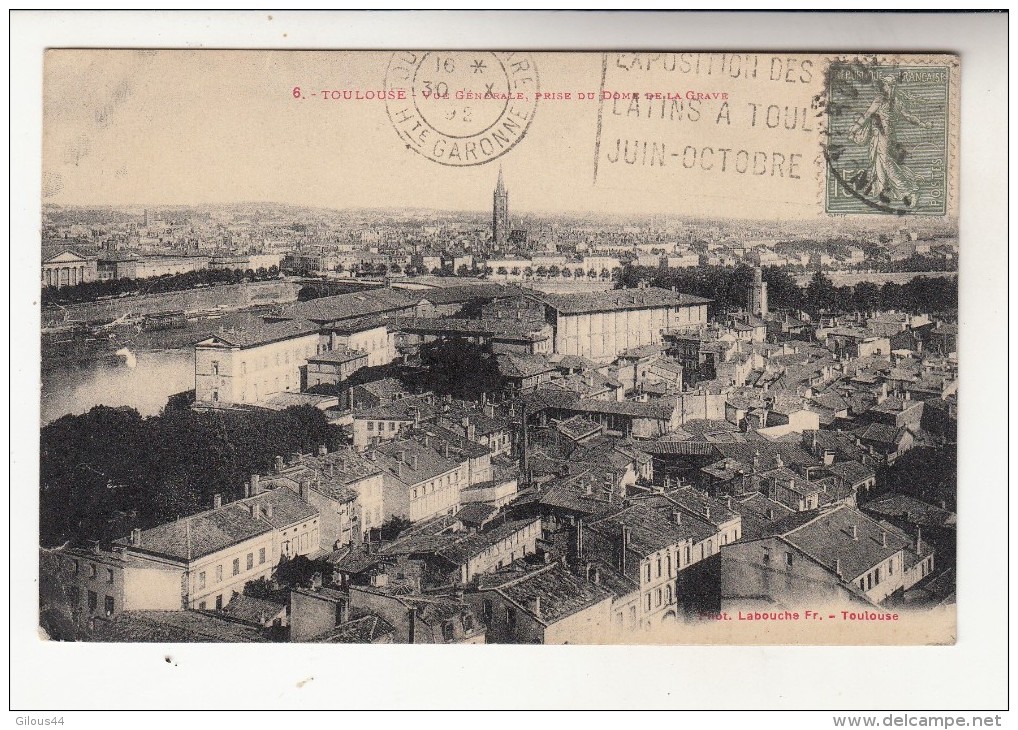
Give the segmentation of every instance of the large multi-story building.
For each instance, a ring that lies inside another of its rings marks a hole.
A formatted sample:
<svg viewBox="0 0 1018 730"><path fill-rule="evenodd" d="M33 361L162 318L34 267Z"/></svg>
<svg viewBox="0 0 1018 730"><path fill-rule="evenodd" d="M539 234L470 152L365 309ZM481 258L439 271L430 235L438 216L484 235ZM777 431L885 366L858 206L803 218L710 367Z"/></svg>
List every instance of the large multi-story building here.
<svg viewBox="0 0 1018 730"><path fill-rule="evenodd" d="M229 329L225 328L195 345L195 379L196 403L210 405L258 403L280 392L297 392L301 390L302 368L309 358L317 355L320 346L318 328L314 323L299 319L268 323L252 317L241 325Z"/></svg>
<svg viewBox="0 0 1018 730"><path fill-rule="evenodd" d="M69 248L45 251L43 252L41 283L43 287L60 287L90 282L98 280L97 259L84 256Z"/></svg>
<svg viewBox="0 0 1018 730"><path fill-rule="evenodd" d="M364 457L375 463L383 470L384 507L385 517L398 516L415 522L444 514L455 514L460 505L460 492L469 485L469 470L467 457L439 451L430 445L411 439L398 439L369 450Z"/></svg>
<svg viewBox="0 0 1018 730"><path fill-rule="evenodd" d="M646 288L563 295L533 293L528 295L543 303L545 310L545 319L554 329L554 351L559 354L578 355L602 362L611 362L622 352L643 345L661 343L663 330L707 324L707 306L710 300L655 287Z"/></svg>
<svg viewBox="0 0 1018 730"><path fill-rule="evenodd" d="M182 606L194 609L221 609L252 580L269 576L281 559L318 553L320 549L319 513L297 494L285 489L273 489L224 505L217 496L212 509L146 530L134 529L130 536L114 542L126 558L140 564L178 571L183 575L179 584Z"/></svg>

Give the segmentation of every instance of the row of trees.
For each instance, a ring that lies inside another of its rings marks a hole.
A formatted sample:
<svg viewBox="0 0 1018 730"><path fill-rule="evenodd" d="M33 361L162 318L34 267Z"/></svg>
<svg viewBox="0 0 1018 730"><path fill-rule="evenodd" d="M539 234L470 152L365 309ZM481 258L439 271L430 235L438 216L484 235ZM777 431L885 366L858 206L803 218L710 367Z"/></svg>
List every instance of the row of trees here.
<svg viewBox="0 0 1018 730"><path fill-rule="evenodd" d="M134 279L124 278L87 282L60 287L48 286L43 288L41 297L42 305L62 305L78 303L94 302L100 299L133 295L182 291L217 284L234 284L278 278L280 269L274 265L268 268L262 267L255 269L203 269L177 274L167 274L156 277Z"/></svg>
<svg viewBox="0 0 1018 730"><path fill-rule="evenodd" d="M837 286L821 272L816 272L805 287L799 286L786 270L779 267L764 267L761 272L768 287L768 300L770 309L802 310L816 316L822 313L844 313L857 311L894 310L921 313L956 311L958 306L958 281L952 277L916 277L903 284L888 282L881 285L871 282L861 282L853 286ZM622 285L631 287L643 282L666 288L674 286L678 291L712 299L714 308L722 311L746 306L747 296L753 280L753 270L748 265L734 268L711 266L682 269L665 269L631 266L624 270L621 279Z"/></svg>
<svg viewBox="0 0 1018 730"><path fill-rule="evenodd" d="M41 430L40 533L41 545L84 544L92 540L108 541L127 535L133 527L145 528L208 508L217 493L226 501L240 497L251 473L269 471L275 455L286 455L295 451L312 452L320 445L337 446L342 437L319 410L305 405L280 412L197 411L166 409L162 415L144 418L132 409L99 406L82 415L67 415L51 423Z"/></svg>

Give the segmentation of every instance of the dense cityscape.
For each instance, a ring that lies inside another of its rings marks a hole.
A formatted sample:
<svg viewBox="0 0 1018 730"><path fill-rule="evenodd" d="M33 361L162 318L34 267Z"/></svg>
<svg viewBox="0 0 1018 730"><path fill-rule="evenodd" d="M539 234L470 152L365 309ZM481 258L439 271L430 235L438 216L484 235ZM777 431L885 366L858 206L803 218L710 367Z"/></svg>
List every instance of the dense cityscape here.
<svg viewBox="0 0 1018 730"><path fill-rule="evenodd" d="M958 230L942 222L886 217L794 222L513 214L509 183L499 170L489 212L313 209L261 203L206 207L98 208L43 206L41 267L44 402L68 403L52 389L74 368L132 369L146 352L186 353L186 382L152 376L143 385L158 407L145 409L99 387L84 407L56 406L41 430L40 623L51 638L64 640L385 643L612 643L665 634L680 641L686 628L727 614L777 620L815 604L881 617L953 604L955 592Z"/></svg>

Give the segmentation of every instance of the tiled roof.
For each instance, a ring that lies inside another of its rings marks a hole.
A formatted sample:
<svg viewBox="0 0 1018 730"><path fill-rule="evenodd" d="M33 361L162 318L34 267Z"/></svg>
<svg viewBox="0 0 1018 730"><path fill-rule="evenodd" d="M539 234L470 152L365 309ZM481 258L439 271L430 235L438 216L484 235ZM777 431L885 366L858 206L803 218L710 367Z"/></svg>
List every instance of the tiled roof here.
<svg viewBox="0 0 1018 730"><path fill-rule="evenodd" d="M132 546L128 537L117 540L116 544L128 546L132 551L156 554L187 562L203 557L269 532L274 528L281 528L319 516L317 511L288 489L274 489L242 500L142 531L140 545ZM258 519L252 515L251 504L259 504L260 510ZM265 507L271 503L273 510L272 518L267 517Z"/></svg>
<svg viewBox="0 0 1018 730"><path fill-rule="evenodd" d="M521 378L532 377L554 371L555 367L544 356L536 354L532 355L513 353L502 353L495 356L496 365L500 375L509 378Z"/></svg>
<svg viewBox="0 0 1018 730"><path fill-rule="evenodd" d="M415 440L400 439L374 447L373 451L376 462L380 468L399 479L406 484L411 485L426 481L457 468L462 462L462 458L447 458L433 448L427 447ZM413 463L416 455L416 469ZM400 460L401 453L404 458Z"/></svg>
<svg viewBox="0 0 1018 730"><path fill-rule="evenodd" d="M319 354L312 357L308 358L308 362L323 363L336 363L340 364L361 359L365 359L369 357L367 352L341 347L336 349Z"/></svg>
<svg viewBox="0 0 1018 730"><path fill-rule="evenodd" d="M396 326L400 330L407 333L432 334L456 333L463 336L479 336L530 341L548 339L548 335L540 332L545 323L522 320L491 318L483 319L463 319L447 317L448 318L411 318L401 319Z"/></svg>
<svg viewBox="0 0 1018 730"><path fill-rule="evenodd" d="M249 316L240 319L233 319L228 322L224 321L217 332L197 343L198 345L222 343L228 346L247 348L304 336L317 333L319 328L315 323L302 319L294 319L269 323L257 317Z"/></svg>
<svg viewBox="0 0 1018 730"><path fill-rule="evenodd" d="M570 406L570 410L589 413L607 414L659 420L671 420L675 409L674 403L657 403L629 401L612 401L581 398Z"/></svg>
<svg viewBox="0 0 1018 730"><path fill-rule="evenodd" d="M480 524L490 519L494 514L498 512L498 508L492 505L482 502L474 502L463 505L457 513L456 517L465 524Z"/></svg>
<svg viewBox="0 0 1018 730"><path fill-rule="evenodd" d="M269 641L261 630L197 611L186 610L182 611L131 611L122 613L113 619L96 621L95 639L104 642L148 642L169 643L264 642Z"/></svg>
<svg viewBox="0 0 1018 730"><path fill-rule="evenodd" d="M527 574L521 577L512 577L506 583L496 584L500 575L491 576L491 580L481 585L489 586L546 625L556 622L580 611L611 599L612 594L604 588L572 573L556 563L550 566ZM537 598L541 600L539 613L534 610Z"/></svg>
<svg viewBox="0 0 1018 730"><path fill-rule="evenodd" d="M273 316L310 320L320 325L384 312L412 308L421 298L421 294L408 292L402 290L382 288L364 292L358 292L320 298L285 306Z"/></svg>
<svg viewBox="0 0 1018 730"><path fill-rule="evenodd" d="M957 515L953 512L927 503L903 494L891 493L879 499L867 503L862 506L862 510L886 517L903 518L910 522L920 524L925 526L955 528L957 521Z"/></svg>
<svg viewBox="0 0 1018 730"><path fill-rule="evenodd" d="M465 535L438 550L438 554L444 557L455 565L463 565L469 560L480 555L486 550L537 521L536 518L511 521L499 524L484 531Z"/></svg>
<svg viewBox="0 0 1018 730"><path fill-rule="evenodd" d="M286 605L272 601L237 593L223 609L222 613L225 617L246 623L264 625L286 610Z"/></svg>
<svg viewBox="0 0 1018 730"><path fill-rule="evenodd" d="M793 514L793 510L778 502L771 500L759 492L752 492L748 496L735 498L733 502L733 509L741 515L741 534L746 539L756 539L768 531L769 526Z"/></svg>
<svg viewBox="0 0 1018 730"><path fill-rule="evenodd" d="M350 620L342 624L326 635L316 640L325 643L355 643L360 644L375 643L388 636L395 636L395 629L376 614L370 613Z"/></svg>
<svg viewBox="0 0 1018 730"><path fill-rule="evenodd" d="M843 506L826 512L812 513L815 518L781 535L783 539L832 570L836 568L836 561L840 561L842 576L851 581L900 551L910 547L910 543L894 532L887 530L858 510ZM857 535L853 539L853 526Z"/></svg>
<svg viewBox="0 0 1018 730"><path fill-rule="evenodd" d="M564 314L577 314L591 312L698 305L710 303L712 300L654 287L648 287L641 289L614 290L568 294L546 294L533 291L530 295Z"/></svg>
<svg viewBox="0 0 1018 730"><path fill-rule="evenodd" d="M827 467L827 470L833 474L840 477L851 486L871 478L875 477L875 471L870 467L855 461L840 461Z"/></svg>

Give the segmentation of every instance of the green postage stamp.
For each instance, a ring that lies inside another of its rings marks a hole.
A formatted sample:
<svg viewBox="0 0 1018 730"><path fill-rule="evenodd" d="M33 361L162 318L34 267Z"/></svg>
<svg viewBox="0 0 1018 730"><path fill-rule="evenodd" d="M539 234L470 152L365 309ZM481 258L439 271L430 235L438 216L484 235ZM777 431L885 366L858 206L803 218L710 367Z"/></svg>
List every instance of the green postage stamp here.
<svg viewBox="0 0 1018 730"><path fill-rule="evenodd" d="M943 216L947 211L950 155L949 150L950 68L946 66L918 65L883 65L853 62L831 64L828 79L828 127L825 211L837 214L911 214Z"/></svg>

